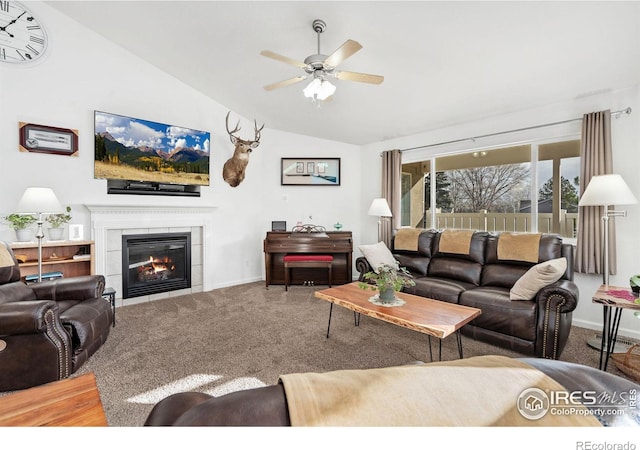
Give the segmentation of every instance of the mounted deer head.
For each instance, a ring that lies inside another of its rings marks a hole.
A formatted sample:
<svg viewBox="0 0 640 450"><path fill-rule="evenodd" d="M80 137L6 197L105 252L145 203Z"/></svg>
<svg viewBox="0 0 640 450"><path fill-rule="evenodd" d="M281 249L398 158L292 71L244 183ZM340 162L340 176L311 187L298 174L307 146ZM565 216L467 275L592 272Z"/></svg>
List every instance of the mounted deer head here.
<svg viewBox="0 0 640 450"><path fill-rule="evenodd" d="M234 129L230 132L228 122L230 110L226 117L226 130L230 137L230 141L235 147L234 153L232 157L226 161L223 167L223 179L232 187L236 187L245 179L245 170L248 164L251 151L258 147L260 142L260 131L264 128L264 124L259 129L255 120L254 121L255 133L254 140L242 140L234 134L240 130L239 121Z"/></svg>

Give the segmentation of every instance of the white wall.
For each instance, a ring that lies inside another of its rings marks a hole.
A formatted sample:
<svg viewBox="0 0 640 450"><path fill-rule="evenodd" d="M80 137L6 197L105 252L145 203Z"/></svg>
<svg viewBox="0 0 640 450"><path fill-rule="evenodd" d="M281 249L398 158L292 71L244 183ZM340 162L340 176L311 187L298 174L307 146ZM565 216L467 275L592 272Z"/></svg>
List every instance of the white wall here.
<svg viewBox="0 0 640 450"><path fill-rule="evenodd" d="M212 277L215 288L264 279L262 241L273 220L287 220L289 229L298 219L331 228L338 220L359 239L360 215L353 205L358 205L360 197L359 147L272 130L267 123L262 133L260 146L252 153L244 183L233 189L221 180L222 166L234 151L224 127L227 108L127 52L40 2L32 2L29 7L46 19L45 25L52 43L43 61L29 66L0 64L0 171L0 218L12 212L25 187L37 185L52 187L62 203L72 205L73 223L84 224L85 237L90 229L90 215L84 205L152 205L215 206L213 253L217 255ZM120 195L106 195L106 181L93 179L93 110L116 113L211 132L211 186L202 188L200 198ZM341 157L343 175L341 186L320 187L280 186L280 157ZM79 157L18 152L18 125L19 121L79 130ZM253 117L243 118L232 114L232 120L242 119L240 137L252 137ZM15 241L14 232L4 222L0 226L0 240Z"/></svg>
<svg viewBox="0 0 640 450"><path fill-rule="evenodd" d="M622 115L618 118L612 118L612 143L614 155L614 172L621 174L635 195L640 201L640 178L638 174L638 157L640 146L640 86L634 86L627 89L601 94L495 117L489 117L481 121L466 123L421 134L374 144L363 149L363 167L371 168L375 164L380 165L379 152L396 148L405 149L528 127L582 117L584 113L609 109L614 112L631 106L632 115ZM407 162L424 159L436 155L518 142L525 142L529 139L580 135L580 121L569 124L465 142L403 152L403 161ZM617 274L610 277L610 285L627 286L629 277L640 272L640 240L637 233L640 228L640 205L629 205L616 209L626 209L629 217L616 219L618 263ZM575 280L580 290L580 300L573 316L574 324L596 330L602 330L602 307L591 302L592 296L603 281L601 275L576 274ZM619 335L640 338L639 321L627 309L622 315Z"/></svg>

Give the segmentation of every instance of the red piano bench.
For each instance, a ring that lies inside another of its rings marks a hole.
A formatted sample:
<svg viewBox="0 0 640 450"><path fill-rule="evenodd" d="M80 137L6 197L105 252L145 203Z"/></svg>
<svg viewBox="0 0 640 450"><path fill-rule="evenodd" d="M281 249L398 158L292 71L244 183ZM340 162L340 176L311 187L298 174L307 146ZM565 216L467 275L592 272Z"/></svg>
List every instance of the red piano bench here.
<svg viewBox="0 0 640 450"><path fill-rule="evenodd" d="M332 263L334 259L332 255L316 254L288 254L283 257L285 273L285 290L287 290L290 283L290 269L297 268L320 268L328 270L328 283L330 288L332 285Z"/></svg>

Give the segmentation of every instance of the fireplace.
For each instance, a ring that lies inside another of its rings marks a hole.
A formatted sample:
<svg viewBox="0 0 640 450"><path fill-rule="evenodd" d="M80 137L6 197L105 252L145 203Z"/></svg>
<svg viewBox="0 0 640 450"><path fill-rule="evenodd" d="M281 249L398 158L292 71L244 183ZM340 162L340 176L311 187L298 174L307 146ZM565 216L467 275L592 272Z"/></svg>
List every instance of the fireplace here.
<svg viewBox="0 0 640 450"><path fill-rule="evenodd" d="M122 235L122 269L123 299L182 289L191 288L191 233L167 233Z"/></svg>

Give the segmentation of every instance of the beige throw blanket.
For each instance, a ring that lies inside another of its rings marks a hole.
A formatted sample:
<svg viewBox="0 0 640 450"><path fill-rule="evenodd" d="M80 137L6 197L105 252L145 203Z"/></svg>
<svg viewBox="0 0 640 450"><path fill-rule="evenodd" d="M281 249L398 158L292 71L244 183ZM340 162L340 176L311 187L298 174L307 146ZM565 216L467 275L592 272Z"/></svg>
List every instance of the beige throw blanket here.
<svg viewBox="0 0 640 450"><path fill-rule="evenodd" d="M468 255L470 252L471 241L474 231L472 230L447 230L442 231L439 242L439 252Z"/></svg>
<svg viewBox="0 0 640 450"><path fill-rule="evenodd" d="M524 261L534 263L538 263L539 255L539 245L542 234L536 233L501 233L498 240L497 254L498 260Z"/></svg>
<svg viewBox="0 0 640 450"><path fill-rule="evenodd" d="M578 413L571 415L555 415L549 413L537 420L526 419L517 409L518 396L526 389L536 387L546 392L553 390L566 391L562 386L540 371L518 360L500 356L481 356L462 360L376 369L282 375L280 379L284 386L292 426L601 426L597 419L587 414L584 406L578 405Z"/></svg>
<svg viewBox="0 0 640 450"><path fill-rule="evenodd" d="M418 249L418 243L420 235L425 229L409 228L402 228L397 231L395 236L394 243L394 250L417 251Z"/></svg>
<svg viewBox="0 0 640 450"><path fill-rule="evenodd" d="M11 255L9 250L2 244L0 244L0 267L11 267L15 265L15 263Z"/></svg>

